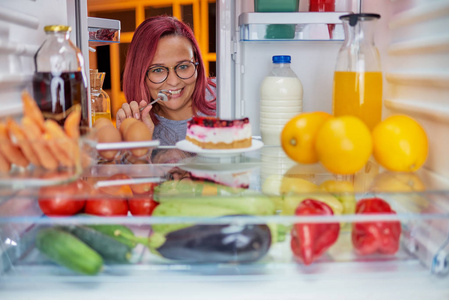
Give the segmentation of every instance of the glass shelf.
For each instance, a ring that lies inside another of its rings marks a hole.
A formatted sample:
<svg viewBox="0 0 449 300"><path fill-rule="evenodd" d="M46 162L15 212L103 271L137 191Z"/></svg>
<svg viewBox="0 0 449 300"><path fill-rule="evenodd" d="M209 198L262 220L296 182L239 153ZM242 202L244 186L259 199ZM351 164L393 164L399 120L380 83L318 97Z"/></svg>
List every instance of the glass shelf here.
<svg viewBox="0 0 449 300"><path fill-rule="evenodd" d="M96 46L107 45L113 43L120 43L120 34L121 24L119 20L116 20L100 18L88 17L89 46Z"/></svg>
<svg viewBox="0 0 449 300"><path fill-rule="evenodd" d="M290 12L286 13L242 13L239 17L240 37L240 41L271 41L275 40L288 41L321 40L336 41L340 41L344 39L344 34L341 22L339 18L342 15L348 14L348 12Z"/></svg>

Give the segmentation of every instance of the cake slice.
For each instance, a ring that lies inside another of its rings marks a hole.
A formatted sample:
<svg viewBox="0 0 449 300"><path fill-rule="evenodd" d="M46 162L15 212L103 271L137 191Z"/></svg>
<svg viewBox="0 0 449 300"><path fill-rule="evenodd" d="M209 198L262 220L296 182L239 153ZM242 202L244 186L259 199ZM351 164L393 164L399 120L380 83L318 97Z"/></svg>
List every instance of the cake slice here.
<svg viewBox="0 0 449 300"><path fill-rule="evenodd" d="M210 117L194 117L188 122L187 127L186 140L204 149L234 149L251 147L252 143L252 136L251 125L248 118L237 119L233 120L226 120Z"/></svg>

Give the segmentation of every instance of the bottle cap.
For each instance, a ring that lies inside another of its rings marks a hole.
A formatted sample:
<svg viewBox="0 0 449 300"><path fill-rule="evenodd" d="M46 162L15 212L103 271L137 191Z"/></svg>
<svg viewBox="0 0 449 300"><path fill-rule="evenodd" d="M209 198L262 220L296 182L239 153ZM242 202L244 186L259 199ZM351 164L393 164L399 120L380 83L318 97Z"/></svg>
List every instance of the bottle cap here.
<svg viewBox="0 0 449 300"><path fill-rule="evenodd" d="M71 27L66 25L47 25L49 26L45 26L44 29L45 32L58 32L71 31Z"/></svg>
<svg viewBox="0 0 449 300"><path fill-rule="evenodd" d="M359 20L363 21L367 21L375 19L380 19L381 16L379 14L369 13L361 13L357 14L351 13L352 14L343 15L338 18L341 20L349 20L349 22L350 26L356 26Z"/></svg>
<svg viewBox="0 0 449 300"><path fill-rule="evenodd" d="M273 56L272 58L272 62L275 63L291 63L291 56L287 55L281 55L277 56Z"/></svg>

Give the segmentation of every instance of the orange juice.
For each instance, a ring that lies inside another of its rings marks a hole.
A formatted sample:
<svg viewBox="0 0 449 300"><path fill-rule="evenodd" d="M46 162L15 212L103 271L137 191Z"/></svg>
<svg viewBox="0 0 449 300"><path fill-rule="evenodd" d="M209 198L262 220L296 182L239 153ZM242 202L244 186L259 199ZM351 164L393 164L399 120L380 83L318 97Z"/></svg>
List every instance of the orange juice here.
<svg viewBox="0 0 449 300"><path fill-rule="evenodd" d="M361 118L369 128L371 130L381 121L382 107L382 72L350 72L336 71L334 75L333 98L333 112L334 116L351 115Z"/></svg>

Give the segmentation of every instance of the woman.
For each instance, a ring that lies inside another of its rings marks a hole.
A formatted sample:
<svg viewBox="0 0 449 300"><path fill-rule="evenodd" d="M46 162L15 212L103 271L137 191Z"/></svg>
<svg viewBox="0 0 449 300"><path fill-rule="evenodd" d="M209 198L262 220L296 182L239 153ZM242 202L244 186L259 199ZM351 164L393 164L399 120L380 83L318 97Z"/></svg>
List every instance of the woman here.
<svg viewBox="0 0 449 300"><path fill-rule="evenodd" d="M153 139L159 139L162 145L172 145L185 138L187 123L194 115L214 116L216 111L215 80L206 77L204 65L198 44L191 29L185 24L175 18L167 16L158 16L147 19L136 29L127 54L123 79L123 89L128 103L123 104L116 114L116 123L118 129L124 119L132 117L142 120L153 133ZM159 101L152 105L147 105L156 98L161 90L169 91L168 101Z"/></svg>

